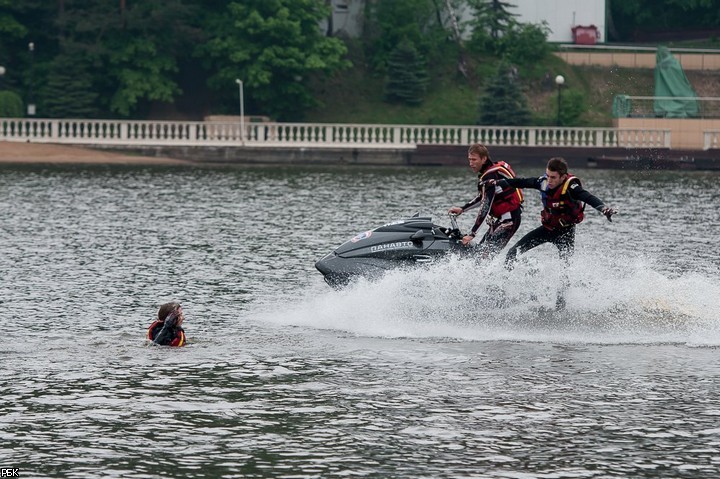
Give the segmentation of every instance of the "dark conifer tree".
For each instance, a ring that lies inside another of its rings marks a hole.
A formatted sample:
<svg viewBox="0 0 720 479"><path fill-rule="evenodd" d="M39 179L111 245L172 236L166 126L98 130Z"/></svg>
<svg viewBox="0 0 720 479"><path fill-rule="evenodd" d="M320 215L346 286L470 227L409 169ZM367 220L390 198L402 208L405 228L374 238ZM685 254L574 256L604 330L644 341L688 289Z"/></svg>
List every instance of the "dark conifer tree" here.
<svg viewBox="0 0 720 479"><path fill-rule="evenodd" d="M498 69L497 75L491 78L479 103L479 125L496 125L519 126L531 124L531 114L525 97L519 85L517 77L517 70L503 63Z"/></svg>
<svg viewBox="0 0 720 479"><path fill-rule="evenodd" d="M100 114L97 103L98 96L92 84L89 68L80 61L78 56L66 54L61 54L54 58L50 65L47 83L41 91L43 101L38 107L39 115L51 118L97 118Z"/></svg>
<svg viewBox="0 0 720 479"><path fill-rule="evenodd" d="M475 14L474 23L476 29L482 28L487 30L494 41L498 40L502 34L510 30L516 22L513 14L508 10L516 5L500 0L470 0L469 2Z"/></svg>
<svg viewBox="0 0 720 479"><path fill-rule="evenodd" d="M385 87L385 100L389 102L401 102L410 105L419 105L423 100L428 81L427 66L415 47L410 41L403 39L391 53L387 65L387 77Z"/></svg>

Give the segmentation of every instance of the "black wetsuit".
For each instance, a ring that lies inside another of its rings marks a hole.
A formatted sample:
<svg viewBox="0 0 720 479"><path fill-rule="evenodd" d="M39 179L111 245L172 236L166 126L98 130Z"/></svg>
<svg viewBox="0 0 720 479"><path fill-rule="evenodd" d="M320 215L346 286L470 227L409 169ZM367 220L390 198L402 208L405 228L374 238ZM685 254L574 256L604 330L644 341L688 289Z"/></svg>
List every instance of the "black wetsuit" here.
<svg viewBox="0 0 720 479"><path fill-rule="evenodd" d="M184 346L186 342L186 338L184 330L181 326L177 325L178 317L178 313L174 311L168 315L164 321L157 320L148 328L147 338L156 344L170 346Z"/></svg>
<svg viewBox="0 0 720 479"><path fill-rule="evenodd" d="M552 243L558 248L561 259L566 261L574 254L575 232L575 223L566 226L553 229L543 225L529 232L514 245L508 252L506 256L506 264L511 268L518 255L544 243ZM600 212L606 207L602 201L582 188L579 181L572 182L567 192L572 200L587 203ZM535 178L517 178L498 181L498 186L511 186L519 188L533 188L541 191L545 176ZM563 186L562 182L558 187L548 190L548 194L551 194Z"/></svg>
<svg viewBox="0 0 720 479"><path fill-rule="evenodd" d="M489 225L488 229L478 244L475 251L483 257L489 257L495 255L506 246L521 224L521 207L518 207L503 217L488 221ZM496 165L489 160L478 173L478 195L461 207L464 212L479 207L479 211L470 234L473 238L490 213L497 188L486 185L485 181L492 179L500 181L505 178L496 171L486 174L487 170Z"/></svg>

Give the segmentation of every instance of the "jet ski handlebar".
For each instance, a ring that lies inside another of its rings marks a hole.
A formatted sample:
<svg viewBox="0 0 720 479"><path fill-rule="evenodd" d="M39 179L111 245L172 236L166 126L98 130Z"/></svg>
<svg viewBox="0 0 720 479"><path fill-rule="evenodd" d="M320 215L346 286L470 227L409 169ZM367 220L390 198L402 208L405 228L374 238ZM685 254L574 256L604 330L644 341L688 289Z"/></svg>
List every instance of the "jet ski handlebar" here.
<svg viewBox="0 0 720 479"><path fill-rule="evenodd" d="M451 213L447 213L450 218L451 227L446 230L445 232L448 237L453 239L458 240L462 239L463 235L459 228L456 217L460 215Z"/></svg>

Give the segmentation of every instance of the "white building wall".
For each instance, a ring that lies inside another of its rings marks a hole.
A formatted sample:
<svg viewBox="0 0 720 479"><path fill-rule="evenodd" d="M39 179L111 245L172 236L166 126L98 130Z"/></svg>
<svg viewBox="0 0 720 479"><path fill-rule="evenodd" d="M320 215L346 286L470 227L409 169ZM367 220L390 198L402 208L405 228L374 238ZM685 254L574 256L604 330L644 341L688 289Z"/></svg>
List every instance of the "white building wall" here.
<svg viewBox="0 0 720 479"><path fill-rule="evenodd" d="M360 37L362 33L364 8L365 0L331 0L333 28L333 35L341 34L351 38L356 38ZM327 28L327 21L322 21L321 26L324 32Z"/></svg>
<svg viewBox="0 0 720 479"><path fill-rule="evenodd" d="M606 6L607 0L505 0L516 7L509 11L517 15L517 20L524 23L539 23L546 21L551 31L547 41L561 43L572 43L572 27L578 25L586 26L595 25L600 35L597 43L604 43L606 39ZM340 33L356 39L361 35L363 22L365 0L331 0L333 12L333 34ZM464 5L459 5L457 12L461 25L468 20L471 13ZM327 20L320 25L323 30L327 30ZM469 32L465 31L464 36L469 36Z"/></svg>
<svg viewBox="0 0 720 479"><path fill-rule="evenodd" d="M595 25L600 35L597 43L604 43L606 39L606 0L509 0L509 3L514 4L516 8L509 10L517 15L516 19L523 23L540 23L545 20L551 30L547 40L553 42L572 43L572 27L577 25L586 26Z"/></svg>

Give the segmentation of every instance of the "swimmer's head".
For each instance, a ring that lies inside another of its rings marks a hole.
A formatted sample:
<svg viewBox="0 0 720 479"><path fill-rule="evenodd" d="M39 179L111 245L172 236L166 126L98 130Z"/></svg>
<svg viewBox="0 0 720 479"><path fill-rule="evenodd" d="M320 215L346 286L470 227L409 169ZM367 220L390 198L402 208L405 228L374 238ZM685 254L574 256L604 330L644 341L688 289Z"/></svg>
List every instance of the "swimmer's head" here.
<svg viewBox="0 0 720 479"><path fill-rule="evenodd" d="M163 322L176 323L173 325L179 326L184 319L181 304L176 302L165 303L166 304L161 305L158 311L158 320Z"/></svg>

